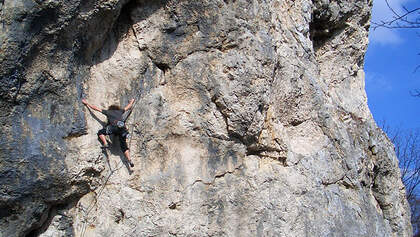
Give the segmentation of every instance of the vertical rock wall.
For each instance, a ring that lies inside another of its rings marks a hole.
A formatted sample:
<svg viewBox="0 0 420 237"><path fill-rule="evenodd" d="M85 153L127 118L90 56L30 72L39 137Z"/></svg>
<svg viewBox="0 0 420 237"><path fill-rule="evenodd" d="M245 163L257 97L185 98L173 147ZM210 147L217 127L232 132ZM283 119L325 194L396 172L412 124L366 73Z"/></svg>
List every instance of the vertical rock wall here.
<svg viewBox="0 0 420 237"><path fill-rule="evenodd" d="M0 116L0 219L1 236L320 236L411 236L409 212L392 144L375 124L368 109L364 89L363 59L367 44L371 1L244 0L156 1L140 0L76 1L38 1L3 1L1 13L0 103L5 112ZM115 104L125 105L132 98L138 98L128 122L132 137L129 142L134 168L128 166L116 139L111 136L112 148L107 152L101 152L96 134L106 121L105 116L81 106L81 97L102 108Z"/></svg>

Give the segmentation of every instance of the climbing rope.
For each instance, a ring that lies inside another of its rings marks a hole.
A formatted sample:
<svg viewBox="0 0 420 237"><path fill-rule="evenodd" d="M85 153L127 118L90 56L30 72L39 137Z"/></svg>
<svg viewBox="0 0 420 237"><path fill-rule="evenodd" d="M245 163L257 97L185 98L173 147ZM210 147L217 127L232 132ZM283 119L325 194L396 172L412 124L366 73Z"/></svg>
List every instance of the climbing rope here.
<svg viewBox="0 0 420 237"><path fill-rule="evenodd" d="M131 128L131 129L129 133L129 138L128 147L131 152L131 143L133 136L133 132L134 128L137 124L135 123L133 124L127 124L132 127Z"/></svg>
<svg viewBox="0 0 420 237"><path fill-rule="evenodd" d="M86 210L88 210L86 212L82 209L84 211L83 220L83 224L81 232L81 237L84 237L86 232L87 227L88 217L90 213L91 212L98 201L98 199L102 194L109 180L114 173L119 170L123 167L123 165L119 165L122 163L121 158L117 165L115 169L112 169L111 165L109 161L109 156L106 150L103 150L103 154L102 159L104 156L108 165L109 172L100 188L96 195L96 197L89 205ZM96 219L94 217L93 221Z"/></svg>

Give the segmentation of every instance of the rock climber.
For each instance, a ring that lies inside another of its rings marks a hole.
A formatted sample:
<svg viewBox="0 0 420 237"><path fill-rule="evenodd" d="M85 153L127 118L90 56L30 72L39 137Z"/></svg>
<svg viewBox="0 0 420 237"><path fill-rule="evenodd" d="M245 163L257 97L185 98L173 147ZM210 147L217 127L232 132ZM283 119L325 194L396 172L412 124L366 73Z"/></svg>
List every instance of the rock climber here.
<svg viewBox="0 0 420 237"><path fill-rule="evenodd" d="M135 167L130 158L130 154L129 149L127 145L127 138L129 137L129 133L125 125L124 116L123 118L124 113L132 108L134 102L133 98L129 103L124 109L120 109L120 106L116 105L112 105L106 110L104 110L88 103L85 99L82 99L82 103L88 107L99 112L103 113L107 118L108 122L106 126L97 133L99 137L102 142L102 149L107 149L109 146L106 139L106 135L110 135L113 134L119 137L121 149L128 161L131 167Z"/></svg>

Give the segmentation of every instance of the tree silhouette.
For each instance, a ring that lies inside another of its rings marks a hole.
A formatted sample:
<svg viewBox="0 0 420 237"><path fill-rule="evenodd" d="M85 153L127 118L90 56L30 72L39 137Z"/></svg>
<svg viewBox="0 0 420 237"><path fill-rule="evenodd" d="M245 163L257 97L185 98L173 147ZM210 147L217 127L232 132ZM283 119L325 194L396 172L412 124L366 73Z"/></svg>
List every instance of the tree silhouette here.
<svg viewBox="0 0 420 237"><path fill-rule="evenodd" d="M410 206L411 216L411 223L413 227L413 232L416 236L420 237L420 130L404 131L398 128L394 130L383 121L381 126L395 146L395 151L399 161L399 166L401 173L401 178L406 188L406 196Z"/></svg>

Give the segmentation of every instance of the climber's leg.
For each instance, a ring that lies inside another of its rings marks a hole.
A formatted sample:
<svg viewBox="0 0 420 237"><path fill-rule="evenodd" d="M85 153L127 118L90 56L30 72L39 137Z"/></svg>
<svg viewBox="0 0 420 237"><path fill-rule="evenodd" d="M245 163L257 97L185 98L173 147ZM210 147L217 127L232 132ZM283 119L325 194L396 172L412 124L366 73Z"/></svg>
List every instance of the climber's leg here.
<svg viewBox="0 0 420 237"><path fill-rule="evenodd" d="M106 128L102 128L104 129L99 130L97 134L98 136L102 142L103 148L108 148L108 144L106 138L107 133L107 129Z"/></svg>
<svg viewBox="0 0 420 237"><path fill-rule="evenodd" d="M121 149L128 161L131 167L134 167L134 165L131 160L129 149L127 145L127 141L126 140L129 134L127 129L125 128L123 128L121 132L121 134L119 134L120 142Z"/></svg>
<svg viewBox="0 0 420 237"><path fill-rule="evenodd" d="M130 154L129 150L126 150L124 153L124 154L128 161L131 167L134 167L134 165L130 158Z"/></svg>

